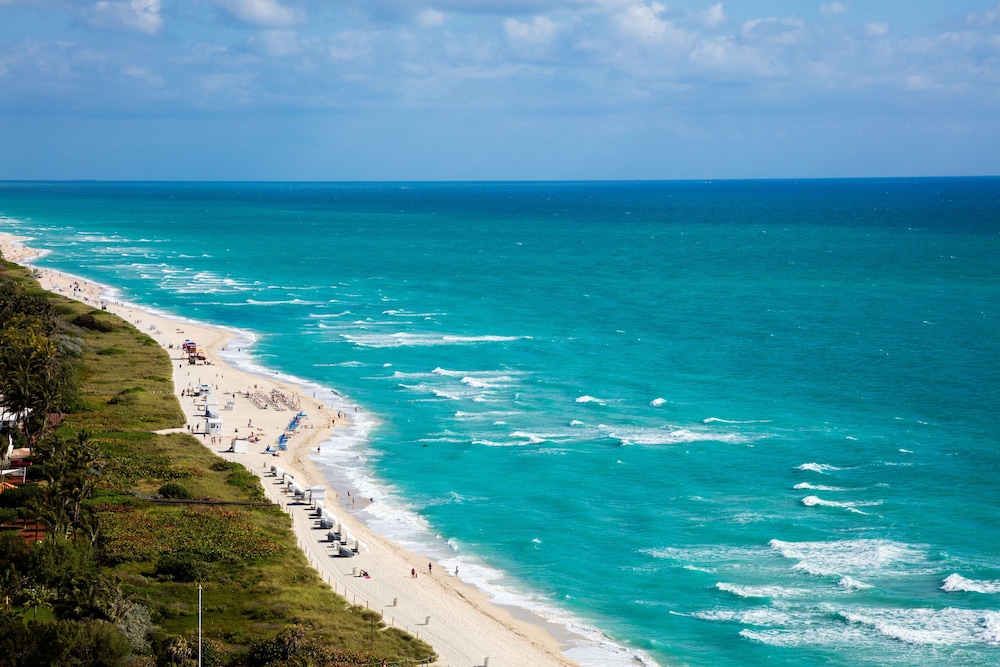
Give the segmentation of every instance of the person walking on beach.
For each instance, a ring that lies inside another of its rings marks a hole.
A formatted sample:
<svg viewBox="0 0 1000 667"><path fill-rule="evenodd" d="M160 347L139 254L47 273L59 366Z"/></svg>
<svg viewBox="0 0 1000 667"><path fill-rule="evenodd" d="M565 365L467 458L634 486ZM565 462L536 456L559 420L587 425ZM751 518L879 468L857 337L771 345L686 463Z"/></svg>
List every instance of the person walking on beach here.
<svg viewBox="0 0 1000 667"><path fill-rule="evenodd" d="M417 574L415 568L411 568L411 578L417 579Z"/></svg>
<svg viewBox="0 0 1000 667"><path fill-rule="evenodd" d="M428 565L428 573L431 574L432 572L432 563L429 562Z"/></svg>

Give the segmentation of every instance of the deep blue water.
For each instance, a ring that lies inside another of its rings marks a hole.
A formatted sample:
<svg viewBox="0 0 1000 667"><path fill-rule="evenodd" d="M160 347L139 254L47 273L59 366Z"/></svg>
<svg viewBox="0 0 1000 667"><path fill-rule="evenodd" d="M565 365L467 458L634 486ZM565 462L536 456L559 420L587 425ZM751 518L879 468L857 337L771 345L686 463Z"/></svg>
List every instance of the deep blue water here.
<svg viewBox="0 0 1000 667"><path fill-rule="evenodd" d="M377 498L362 518L403 543L441 558L503 602L525 606L587 632L593 640L570 651L584 665L626 665L632 651L662 665L1000 665L1000 440L995 431L1000 381L1000 178L738 182L358 184L270 183L0 183L0 229L34 238L29 245L52 251L37 263L117 287L120 299L176 315L251 331L258 339L232 360L309 381L337 406L359 406L358 428L322 449L329 478Z"/></svg>

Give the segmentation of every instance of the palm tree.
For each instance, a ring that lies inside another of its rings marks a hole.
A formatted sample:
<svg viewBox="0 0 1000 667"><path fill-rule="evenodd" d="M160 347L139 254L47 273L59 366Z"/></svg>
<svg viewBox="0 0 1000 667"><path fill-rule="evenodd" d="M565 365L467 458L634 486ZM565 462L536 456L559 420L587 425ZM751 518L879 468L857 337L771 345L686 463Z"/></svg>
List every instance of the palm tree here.
<svg viewBox="0 0 1000 667"><path fill-rule="evenodd" d="M3 607L5 610L9 610L14 599L21 593L24 583L24 578L15 570L13 566L9 566L0 573L0 597L2 597Z"/></svg>
<svg viewBox="0 0 1000 667"><path fill-rule="evenodd" d="M190 658L192 653L192 649L187 639L179 635L170 638L166 644L166 652L170 657L172 667L178 660L182 664Z"/></svg>
<svg viewBox="0 0 1000 667"><path fill-rule="evenodd" d="M37 620L37 612L38 608L51 608L55 595L49 588L43 585L39 585L23 589L21 596L21 602L25 613L30 609L33 613L33 620Z"/></svg>
<svg viewBox="0 0 1000 667"><path fill-rule="evenodd" d="M45 523L47 535L53 539L57 537L68 538L81 523L81 519L87 519L83 510L83 503L93 493L95 475L102 462L102 456L99 448L87 431L80 431L75 440L68 440L58 436L53 436L40 443L35 454L47 483L44 494L28 507L35 517ZM96 534L96 527L92 527L91 534Z"/></svg>

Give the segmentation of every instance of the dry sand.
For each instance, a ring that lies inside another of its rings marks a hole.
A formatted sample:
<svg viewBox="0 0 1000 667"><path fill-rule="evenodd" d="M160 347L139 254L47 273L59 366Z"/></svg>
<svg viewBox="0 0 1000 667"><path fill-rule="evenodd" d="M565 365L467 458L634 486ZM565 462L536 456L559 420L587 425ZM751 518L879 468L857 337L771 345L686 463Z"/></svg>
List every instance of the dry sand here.
<svg viewBox="0 0 1000 667"><path fill-rule="evenodd" d="M326 530L319 530L315 511L306 504L296 504L269 471L274 464L293 475L300 487L326 483L309 455L319 447L336 447L336 429L346 426L351 412L336 420L337 410L321 404L303 388L225 365L218 353L236 336L233 332L164 317L112 301L96 284L46 269L37 269L42 287L113 312L152 337L168 351L173 361L175 389L188 420L187 428L175 430L199 433L205 429L204 397L181 396L184 390L202 383L210 384L219 402L223 426L221 436L195 435L225 459L238 461L260 477L267 495L290 514L300 547L324 580L349 601L382 612L386 623L402 628L431 644L440 657L436 664L451 667L569 666L577 664L559 652L567 647L542 627L491 603L485 595L435 563L431 574L428 570L429 559L395 544L371 530L352 514L363 507L347 505L359 502L344 489L327 488L326 506L363 547L355 558L334 557ZM296 412L257 408L244 394L255 389L269 395L273 389L301 400L301 409L307 416L278 456L265 452L265 446L275 444ZM0 250L6 260L27 266L37 253L21 244L22 239L0 233ZM207 364L189 365L180 347L186 338L198 343L205 351ZM243 454L227 453L232 438L249 436L253 432L260 438ZM371 578L355 576L361 569L371 574ZM228 401L234 402L231 410L224 409Z"/></svg>

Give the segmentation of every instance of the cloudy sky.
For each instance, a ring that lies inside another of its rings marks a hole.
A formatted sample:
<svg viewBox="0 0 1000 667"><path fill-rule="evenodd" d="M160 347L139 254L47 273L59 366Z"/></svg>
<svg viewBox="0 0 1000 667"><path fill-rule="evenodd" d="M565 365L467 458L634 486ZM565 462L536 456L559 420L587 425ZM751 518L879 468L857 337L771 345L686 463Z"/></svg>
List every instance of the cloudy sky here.
<svg viewBox="0 0 1000 667"><path fill-rule="evenodd" d="M1000 3L996 0L707 0L18 0L0 0L0 178L388 180L756 178L1000 174Z"/></svg>

